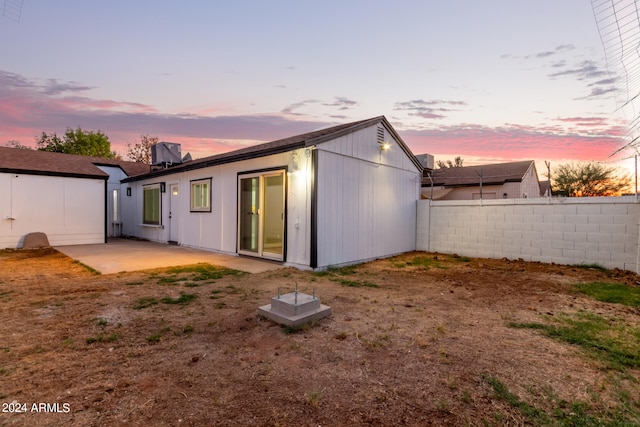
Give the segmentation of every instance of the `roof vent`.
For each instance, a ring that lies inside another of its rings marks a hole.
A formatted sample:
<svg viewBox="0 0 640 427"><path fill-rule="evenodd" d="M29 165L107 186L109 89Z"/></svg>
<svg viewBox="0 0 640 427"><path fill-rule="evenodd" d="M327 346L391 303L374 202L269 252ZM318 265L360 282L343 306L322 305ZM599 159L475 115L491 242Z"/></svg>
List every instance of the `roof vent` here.
<svg viewBox="0 0 640 427"><path fill-rule="evenodd" d="M377 127L377 140L378 144L383 144L384 142L384 129L381 127Z"/></svg>
<svg viewBox="0 0 640 427"><path fill-rule="evenodd" d="M181 145L177 143L163 142L159 142L151 146L152 165L156 166L161 165L167 167L173 165L182 163L181 149Z"/></svg>

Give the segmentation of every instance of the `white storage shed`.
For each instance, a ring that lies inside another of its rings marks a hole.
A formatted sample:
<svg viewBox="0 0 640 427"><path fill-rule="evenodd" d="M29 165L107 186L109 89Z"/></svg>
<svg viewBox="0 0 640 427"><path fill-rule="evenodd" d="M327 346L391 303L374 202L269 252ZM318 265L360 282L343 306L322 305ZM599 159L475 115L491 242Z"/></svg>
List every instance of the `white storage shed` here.
<svg viewBox="0 0 640 427"><path fill-rule="evenodd" d="M33 232L44 232L52 246L100 243L106 243L106 237L119 233L119 220L120 180L129 176L150 171L150 166L137 163L92 157L4 147L0 147L0 249L21 247L25 236Z"/></svg>

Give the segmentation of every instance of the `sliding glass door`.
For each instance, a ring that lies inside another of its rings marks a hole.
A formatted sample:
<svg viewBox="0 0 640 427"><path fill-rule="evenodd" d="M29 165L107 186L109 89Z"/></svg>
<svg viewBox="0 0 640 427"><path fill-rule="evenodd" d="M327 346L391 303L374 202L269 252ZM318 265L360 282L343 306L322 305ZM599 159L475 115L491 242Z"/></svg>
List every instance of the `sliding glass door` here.
<svg viewBox="0 0 640 427"><path fill-rule="evenodd" d="M240 251L251 252L257 254L259 250L258 240L259 238L259 215L260 211L259 184L259 176L250 178L240 179L240 205L239 209L240 215L239 221L240 225L239 236L239 247Z"/></svg>
<svg viewBox="0 0 640 427"><path fill-rule="evenodd" d="M238 176L239 201L238 212L238 249L239 253L283 261L284 251L284 242L285 178L285 170L272 172L243 175Z"/></svg>

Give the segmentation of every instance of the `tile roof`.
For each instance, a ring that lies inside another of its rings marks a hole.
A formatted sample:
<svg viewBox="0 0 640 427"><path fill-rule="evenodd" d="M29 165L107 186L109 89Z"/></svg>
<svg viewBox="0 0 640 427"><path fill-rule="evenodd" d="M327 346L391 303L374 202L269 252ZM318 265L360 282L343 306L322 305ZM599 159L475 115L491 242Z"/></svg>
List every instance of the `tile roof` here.
<svg viewBox="0 0 640 427"><path fill-rule="evenodd" d="M44 151L21 149L6 147L0 147L0 172L34 174L39 175L62 176L85 178L107 178L108 174L99 169L96 165L113 166L118 166L129 176L145 173L150 170L150 166L144 164L104 158L57 153Z"/></svg>
<svg viewBox="0 0 640 427"><path fill-rule="evenodd" d="M384 116L379 116L373 118L339 125L294 136L274 141L243 148L229 152L215 155L195 160L168 168L151 172L143 176L134 177L123 180L125 182L172 174L196 169L276 154L319 144L370 126L379 123L383 123L387 130L392 133L402 148L421 171L422 166L415 156L393 129Z"/></svg>
<svg viewBox="0 0 640 427"><path fill-rule="evenodd" d="M461 167L435 169L431 172L431 176L434 186L456 187L475 186L480 184L480 174L482 178L483 185L498 185L507 182L521 182L527 172L534 162L533 160L496 164ZM422 183L423 186L430 186L431 182L427 176L427 171L425 171Z"/></svg>

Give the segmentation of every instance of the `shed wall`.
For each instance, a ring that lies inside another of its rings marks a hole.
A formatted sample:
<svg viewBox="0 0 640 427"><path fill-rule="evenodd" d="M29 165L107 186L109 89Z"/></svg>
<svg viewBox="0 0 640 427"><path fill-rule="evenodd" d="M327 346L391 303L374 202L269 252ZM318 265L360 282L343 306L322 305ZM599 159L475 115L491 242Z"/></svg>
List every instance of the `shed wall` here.
<svg viewBox="0 0 640 427"><path fill-rule="evenodd" d="M0 248L12 248L21 247L25 235L31 232L41 232L46 233L51 246L104 243L105 239L105 180L0 173L0 194L2 198L0 205Z"/></svg>
<svg viewBox="0 0 640 427"><path fill-rule="evenodd" d="M389 151L380 151L377 141L377 130L374 126L319 145L316 150L317 164L316 240L317 244L317 268L324 268L329 266L344 265L415 250L416 204L419 194L421 172L385 129L385 140L393 145Z"/></svg>

